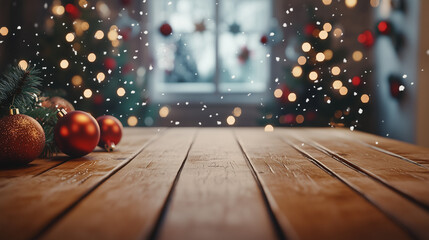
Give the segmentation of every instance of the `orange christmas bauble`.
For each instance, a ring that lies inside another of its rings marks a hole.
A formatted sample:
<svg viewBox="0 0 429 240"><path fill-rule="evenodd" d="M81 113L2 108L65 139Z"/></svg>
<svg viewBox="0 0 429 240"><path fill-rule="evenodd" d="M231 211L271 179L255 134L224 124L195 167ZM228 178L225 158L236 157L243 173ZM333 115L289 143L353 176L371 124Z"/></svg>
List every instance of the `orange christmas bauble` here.
<svg viewBox="0 0 429 240"><path fill-rule="evenodd" d="M69 113L63 110L59 114L59 118L57 123L55 127L54 135L55 141L60 150L66 154L72 157L81 157L93 151L93 150L97 145L99 141L100 137L100 130L98 124L94 118L89 114L85 112L81 111L73 111Z"/></svg>
<svg viewBox="0 0 429 240"><path fill-rule="evenodd" d="M54 109L54 110L59 109L64 109L68 112L74 111L75 109L71 103L65 99L60 97L49 97L51 98L46 98L42 99L42 101L41 105L44 107Z"/></svg>
<svg viewBox="0 0 429 240"><path fill-rule="evenodd" d="M98 145L108 151L112 151L120 141L122 137L123 126L121 122L116 118L112 116L106 115L107 116L102 116L97 118L97 121L100 127L100 133L101 131L100 140L98 144Z"/></svg>
<svg viewBox="0 0 429 240"><path fill-rule="evenodd" d="M29 116L21 114L12 115L6 116L0 119L0 165L21 165L29 163L36 158L42 153L45 143L45 136L43 128L36 120Z"/></svg>

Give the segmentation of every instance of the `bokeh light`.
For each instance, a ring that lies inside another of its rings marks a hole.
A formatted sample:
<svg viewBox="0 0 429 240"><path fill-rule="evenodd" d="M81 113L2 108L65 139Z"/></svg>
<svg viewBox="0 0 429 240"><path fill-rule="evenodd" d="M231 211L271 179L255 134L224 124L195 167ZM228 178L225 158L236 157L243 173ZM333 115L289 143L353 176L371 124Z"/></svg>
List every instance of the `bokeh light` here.
<svg viewBox="0 0 429 240"><path fill-rule="evenodd" d="M19 66L22 70L26 70L28 67L28 62L25 60L20 60L18 64Z"/></svg>
<svg viewBox="0 0 429 240"><path fill-rule="evenodd" d="M162 118L164 118L168 116L170 111L169 108L170 107L164 106L160 108L159 112L159 116Z"/></svg>
<svg viewBox="0 0 429 240"><path fill-rule="evenodd" d="M230 125L234 125L236 120L234 116L228 116L226 120L227 124Z"/></svg>
<svg viewBox="0 0 429 240"><path fill-rule="evenodd" d="M130 116L127 120L127 122L128 126L133 127L137 125L138 121L137 117L133 116Z"/></svg>
<svg viewBox="0 0 429 240"><path fill-rule="evenodd" d="M69 64L69 62L65 59L64 59L60 61L60 66L63 70L64 69L68 68Z"/></svg>

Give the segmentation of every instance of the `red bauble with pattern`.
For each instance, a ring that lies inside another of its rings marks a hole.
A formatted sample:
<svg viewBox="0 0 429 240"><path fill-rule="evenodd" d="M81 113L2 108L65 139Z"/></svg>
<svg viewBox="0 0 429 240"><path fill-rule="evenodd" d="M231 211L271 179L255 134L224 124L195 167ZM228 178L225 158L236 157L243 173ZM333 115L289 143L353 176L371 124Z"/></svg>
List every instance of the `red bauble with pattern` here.
<svg viewBox="0 0 429 240"><path fill-rule="evenodd" d="M81 111L73 111L68 113L64 112L60 112L58 121L54 131L55 142L61 151L68 155L72 157L81 157L93 151L93 150L97 145L99 141L100 137L100 130L97 121L89 114L85 112Z"/></svg>
<svg viewBox="0 0 429 240"><path fill-rule="evenodd" d="M114 117L109 115L105 115L97 118L97 121L100 127L100 133L101 131L100 139L98 145L108 151L112 151L120 141L122 137L123 127L121 123L118 119Z"/></svg>

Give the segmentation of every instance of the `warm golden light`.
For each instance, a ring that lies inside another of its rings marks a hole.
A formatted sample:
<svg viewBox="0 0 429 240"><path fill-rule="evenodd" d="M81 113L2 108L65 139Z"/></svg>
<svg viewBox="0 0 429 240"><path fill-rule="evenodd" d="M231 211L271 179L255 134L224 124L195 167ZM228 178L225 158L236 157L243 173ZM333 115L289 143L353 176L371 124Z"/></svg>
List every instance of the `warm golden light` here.
<svg viewBox="0 0 429 240"><path fill-rule="evenodd" d="M118 40L113 40L115 41L111 41L112 46L114 47L118 47L120 43L120 41Z"/></svg>
<svg viewBox="0 0 429 240"><path fill-rule="evenodd" d="M96 77L99 82L101 82L105 80L105 74L103 72L99 72Z"/></svg>
<svg viewBox="0 0 429 240"><path fill-rule="evenodd" d="M334 89L340 89L343 85L341 81L339 80L335 80L332 85Z"/></svg>
<svg viewBox="0 0 429 240"><path fill-rule="evenodd" d="M325 23L323 26L323 30L327 32L330 32L332 29L332 25L329 23Z"/></svg>
<svg viewBox="0 0 429 240"><path fill-rule="evenodd" d="M304 65L305 64L307 60L304 56L299 56L301 57L298 57L297 61L299 65Z"/></svg>
<svg viewBox="0 0 429 240"><path fill-rule="evenodd" d="M127 120L127 122L128 126L133 127L137 125L138 121L137 117L133 116L130 116Z"/></svg>
<svg viewBox="0 0 429 240"><path fill-rule="evenodd" d="M321 52L320 52L316 54L316 61L321 62L325 60L325 55Z"/></svg>
<svg viewBox="0 0 429 240"><path fill-rule="evenodd" d="M22 70L26 70L28 68L28 64L26 60L20 60L18 64L19 66Z"/></svg>
<svg viewBox="0 0 429 240"><path fill-rule="evenodd" d="M52 13L55 15L59 16L64 14L65 10L65 8L61 5L54 5L52 8Z"/></svg>
<svg viewBox="0 0 429 240"><path fill-rule="evenodd" d="M234 125L236 120L235 121L235 117L233 116L228 116L226 120L228 125Z"/></svg>
<svg viewBox="0 0 429 240"><path fill-rule="evenodd" d="M124 96L126 92L124 88L121 87L117 89L117 95L120 97Z"/></svg>
<svg viewBox="0 0 429 240"><path fill-rule="evenodd" d="M82 22L80 26L83 31L85 31L89 29L89 23L84 21L85 22Z"/></svg>
<svg viewBox="0 0 429 240"><path fill-rule="evenodd" d="M274 131L274 127L270 124L269 124L265 126L264 131L267 132L273 132Z"/></svg>
<svg viewBox="0 0 429 240"><path fill-rule="evenodd" d="M325 59L326 60L331 60L333 56L333 51L329 49L328 49L324 51Z"/></svg>
<svg viewBox="0 0 429 240"><path fill-rule="evenodd" d="M7 35L9 31L7 27L1 27L0 29L0 33L2 36L6 36Z"/></svg>
<svg viewBox="0 0 429 240"><path fill-rule="evenodd" d="M295 102L297 98L297 97L295 93L290 93L288 96L288 100L291 102Z"/></svg>
<svg viewBox="0 0 429 240"><path fill-rule="evenodd" d="M235 107L233 110L233 115L236 117L240 117L242 113L242 109L239 107Z"/></svg>
<svg viewBox="0 0 429 240"><path fill-rule="evenodd" d="M94 38L99 39L99 40L103 38L104 36L104 32L101 30L100 30L96 31L96 33L94 34Z"/></svg>
<svg viewBox="0 0 429 240"><path fill-rule="evenodd" d="M369 101L369 96L367 94L363 94L361 97L361 102L364 103L368 103Z"/></svg>
<svg viewBox="0 0 429 240"><path fill-rule="evenodd" d="M275 99L276 98L281 98L283 94L283 91L280 89L276 89L274 92Z"/></svg>
<svg viewBox="0 0 429 240"><path fill-rule="evenodd" d="M323 4L326 5L330 5L332 2L332 0L322 0Z"/></svg>
<svg viewBox="0 0 429 240"><path fill-rule="evenodd" d="M299 124L303 123L304 121L304 116L300 114L301 115L297 115L295 121Z"/></svg>
<svg viewBox="0 0 429 240"><path fill-rule="evenodd" d="M340 95L346 95L348 93L348 89L344 86L342 86L339 90Z"/></svg>
<svg viewBox="0 0 429 240"><path fill-rule="evenodd" d="M302 68L299 66L295 66L292 70L292 75L295 77L300 77L302 74Z"/></svg>
<svg viewBox="0 0 429 240"><path fill-rule="evenodd" d="M79 0L79 6L83 8L86 8L88 5L87 1L85 0Z"/></svg>
<svg viewBox="0 0 429 240"><path fill-rule="evenodd" d="M309 52L311 49L311 44L307 42L304 42L302 45L302 50L305 52Z"/></svg>
<svg viewBox="0 0 429 240"><path fill-rule="evenodd" d="M75 38L75 37L73 33L70 33L66 34L65 38L67 42L72 42Z"/></svg>
<svg viewBox="0 0 429 240"><path fill-rule="evenodd" d="M160 108L159 112L159 116L162 118L164 118L168 116L170 111L168 107L166 106L164 106Z"/></svg>
<svg viewBox="0 0 429 240"><path fill-rule="evenodd" d="M79 86L81 85L83 81L81 76L77 75L76 75L72 77L71 81L74 86Z"/></svg>
<svg viewBox="0 0 429 240"><path fill-rule="evenodd" d="M318 76L317 72L313 71L309 73L309 79L313 81L317 79L318 77Z"/></svg>
<svg viewBox="0 0 429 240"><path fill-rule="evenodd" d="M96 59L96 55L94 53L90 53L87 58L89 62L94 62Z"/></svg>
<svg viewBox="0 0 429 240"><path fill-rule="evenodd" d="M107 36L110 41L112 41L117 40L118 36L117 30L111 30L109 31Z"/></svg>
<svg viewBox="0 0 429 240"><path fill-rule="evenodd" d="M361 61L363 57L363 55L361 51L354 51L352 55L353 60L357 62Z"/></svg>
<svg viewBox="0 0 429 240"><path fill-rule="evenodd" d="M340 28L336 28L334 31L334 36L338 38L342 36L343 32Z"/></svg>
<svg viewBox="0 0 429 240"><path fill-rule="evenodd" d="M378 7L380 2L380 0L370 0L370 5L373 7Z"/></svg>
<svg viewBox="0 0 429 240"><path fill-rule="evenodd" d="M341 71L339 67L338 66L334 66L333 68L332 66L331 73L336 76L337 75L339 75Z"/></svg>
<svg viewBox="0 0 429 240"><path fill-rule="evenodd" d="M65 59L64 59L60 61L60 66L63 70L64 69L68 68L69 64L69 62Z"/></svg>
<svg viewBox="0 0 429 240"><path fill-rule="evenodd" d="M328 32L324 30L323 30L319 32L319 38L323 40L327 38L328 36Z"/></svg>
<svg viewBox="0 0 429 240"><path fill-rule="evenodd" d="M352 8L356 6L357 2L357 0L345 0L345 3L348 8Z"/></svg>
<svg viewBox="0 0 429 240"><path fill-rule="evenodd" d="M93 94L91 89L85 89L83 93L84 97L86 98L90 98L92 95Z"/></svg>

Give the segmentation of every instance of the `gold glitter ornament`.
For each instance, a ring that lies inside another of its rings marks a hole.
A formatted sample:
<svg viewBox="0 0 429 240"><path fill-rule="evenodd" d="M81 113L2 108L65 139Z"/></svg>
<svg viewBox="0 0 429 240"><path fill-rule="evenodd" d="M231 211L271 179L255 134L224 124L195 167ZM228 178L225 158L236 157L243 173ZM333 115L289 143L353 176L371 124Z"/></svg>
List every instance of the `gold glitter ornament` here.
<svg viewBox="0 0 429 240"><path fill-rule="evenodd" d="M10 113L11 114L0 119L0 166L24 165L30 162L36 158L42 153L45 143L45 135L42 127L36 120L29 116L25 115L19 113L18 109L11 109Z"/></svg>

